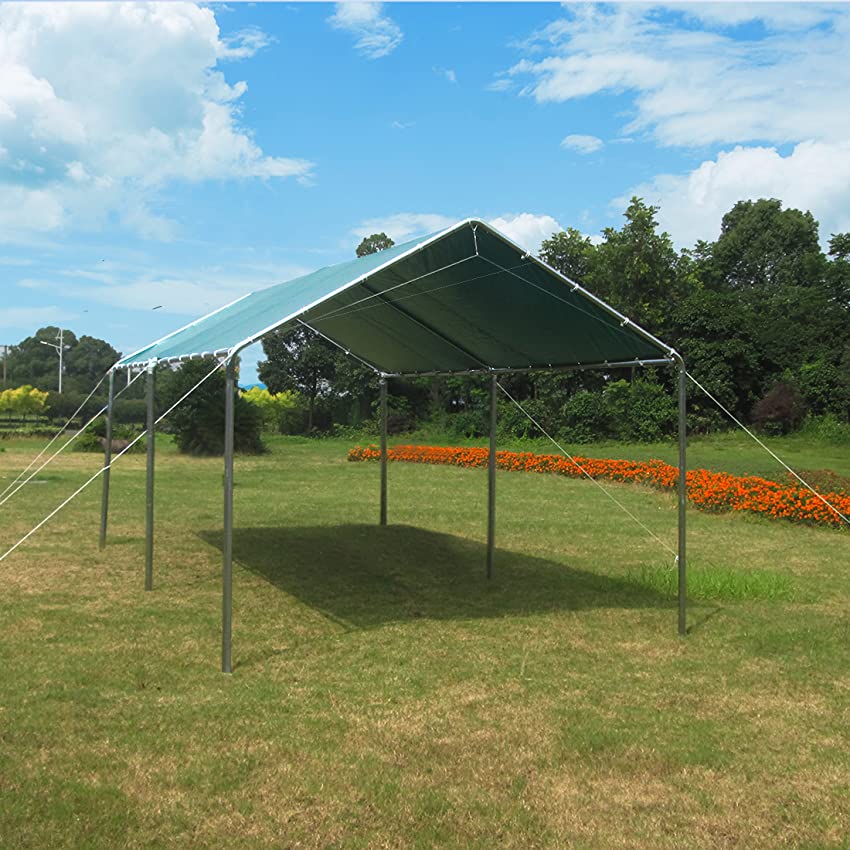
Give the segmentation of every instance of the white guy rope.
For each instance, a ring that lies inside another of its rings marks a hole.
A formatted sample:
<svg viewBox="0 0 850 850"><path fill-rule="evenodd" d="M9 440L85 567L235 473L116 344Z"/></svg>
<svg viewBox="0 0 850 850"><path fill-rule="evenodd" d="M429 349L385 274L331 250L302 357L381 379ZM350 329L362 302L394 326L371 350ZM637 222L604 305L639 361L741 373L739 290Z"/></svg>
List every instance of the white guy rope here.
<svg viewBox="0 0 850 850"><path fill-rule="evenodd" d="M103 473L114 465L118 459L131 449L140 439L146 435L147 431L143 431L112 459L110 463L102 467L65 500L46 516L33 528L0 556L0 563L51 519ZM226 362L226 358L216 363L215 367L202 378L176 402L155 420L154 427L165 418L190 395L196 390Z"/></svg>
<svg viewBox="0 0 850 850"><path fill-rule="evenodd" d="M850 519L842 513L798 474L737 418L710 392L687 371L687 376L695 386L699 389L723 411L729 418L743 430L806 488L818 498L832 511L846 523L850 526Z"/></svg>
<svg viewBox="0 0 850 850"><path fill-rule="evenodd" d="M92 417L59 448L38 467L34 470L11 491L4 498L0 498L0 507L4 504L18 492L76 439L101 415L106 411L108 405L103 405L96 414ZM125 390L129 388L142 373L140 372L123 388L119 392L115 394L114 399L117 399Z"/></svg>
<svg viewBox="0 0 850 850"><path fill-rule="evenodd" d="M560 452L564 455L592 482L616 505L676 559L679 559L676 551L649 528L603 486L565 449L547 432L533 416L526 411L523 407L505 388L502 384L497 381L499 388L534 425L539 430L545 435Z"/></svg>
<svg viewBox="0 0 850 850"><path fill-rule="evenodd" d="M30 462L26 468L20 472L16 478L0 493L0 499L19 481L50 447L65 431L79 413L101 385L109 373L107 371L100 379L88 395L83 401L77 409L53 437Z"/></svg>

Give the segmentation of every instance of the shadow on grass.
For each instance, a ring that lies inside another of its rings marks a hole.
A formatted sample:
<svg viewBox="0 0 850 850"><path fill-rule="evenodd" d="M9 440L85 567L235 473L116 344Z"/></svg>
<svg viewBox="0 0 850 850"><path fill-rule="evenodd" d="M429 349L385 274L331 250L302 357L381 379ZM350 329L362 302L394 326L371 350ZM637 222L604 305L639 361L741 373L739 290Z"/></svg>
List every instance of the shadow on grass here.
<svg viewBox="0 0 850 850"><path fill-rule="evenodd" d="M465 538L407 526L342 525L336 526L280 528L239 528L234 530L234 561L332 619L349 627L364 628L419 618L440 619L490 618L552 611L609 608L671 607L673 603L652 589L630 581L583 571L555 562L497 548L492 581L485 579L486 545ZM206 531L199 534L207 542L221 549L221 531Z"/></svg>

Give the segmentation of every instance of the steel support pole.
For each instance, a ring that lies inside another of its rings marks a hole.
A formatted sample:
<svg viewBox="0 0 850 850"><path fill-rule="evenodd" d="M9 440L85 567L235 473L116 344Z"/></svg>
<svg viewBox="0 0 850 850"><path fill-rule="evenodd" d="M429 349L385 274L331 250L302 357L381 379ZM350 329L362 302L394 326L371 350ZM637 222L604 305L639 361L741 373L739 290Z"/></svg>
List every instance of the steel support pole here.
<svg viewBox="0 0 850 850"><path fill-rule="evenodd" d="M235 358L231 358L226 365L225 398L224 457L224 524L222 590L222 672L231 674L232 598L233 507L234 430L235 376Z"/></svg>
<svg viewBox="0 0 850 850"><path fill-rule="evenodd" d="M498 378L493 374L490 379L490 435L488 465L488 516L486 574L488 579L492 579L495 542L496 479L496 442Z"/></svg>
<svg viewBox="0 0 850 850"><path fill-rule="evenodd" d="M107 404L104 455L104 466L102 490L101 520L99 542L99 548L103 549L106 543L109 501L110 471L112 444L112 434L114 399L114 371L110 371L108 381L108 400Z"/></svg>
<svg viewBox="0 0 850 850"><path fill-rule="evenodd" d="M387 526L387 425L388 415L387 392L387 378L383 376L380 380L380 485L380 526Z"/></svg>
<svg viewBox="0 0 850 850"><path fill-rule="evenodd" d="M687 441L686 404L687 375L684 362L680 360L678 364L678 383L679 409L678 426L679 450L678 508L678 633L683 636L687 633L686 611L687 599L686 568L686 521L687 487L686 445Z"/></svg>
<svg viewBox="0 0 850 850"><path fill-rule="evenodd" d="M146 413L147 468L146 483L146 544L145 567L145 591L152 591L153 587L154 510L154 470L155 452L154 413L155 363L150 363L147 368L146 387Z"/></svg>

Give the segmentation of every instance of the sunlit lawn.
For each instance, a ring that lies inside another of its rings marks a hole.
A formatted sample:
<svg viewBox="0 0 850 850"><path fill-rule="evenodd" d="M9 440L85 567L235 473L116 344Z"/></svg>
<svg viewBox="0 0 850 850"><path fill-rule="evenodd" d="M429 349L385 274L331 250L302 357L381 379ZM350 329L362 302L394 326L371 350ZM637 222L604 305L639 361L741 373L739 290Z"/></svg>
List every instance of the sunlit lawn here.
<svg viewBox="0 0 850 850"><path fill-rule="evenodd" d="M233 676L219 674L222 461L180 458L164 439L158 442L155 590L143 589L144 457L124 457L114 471L109 546L97 551L100 486L95 485L0 565L4 589L0 599L0 847L67 848L468 848L845 848L850 830L850 534L741 516L688 513L693 591L687 639L677 637L671 556L588 482L530 474L498 473L498 547L494 581L484 580L486 477L484 471L396 464L390 468L390 528L377 528L378 467L344 461L349 442L277 439L266 457L237 459ZM64 455L0 510L4 550L98 467L99 457ZM632 486L607 484L619 500L673 547L676 533L675 496ZM776 469L744 443L715 438L692 445L693 463L743 473ZM800 466L850 473L850 448L803 445L777 443ZM0 453L0 491L40 444L21 440ZM578 451L608 457L676 457L670 446L591 446Z"/></svg>

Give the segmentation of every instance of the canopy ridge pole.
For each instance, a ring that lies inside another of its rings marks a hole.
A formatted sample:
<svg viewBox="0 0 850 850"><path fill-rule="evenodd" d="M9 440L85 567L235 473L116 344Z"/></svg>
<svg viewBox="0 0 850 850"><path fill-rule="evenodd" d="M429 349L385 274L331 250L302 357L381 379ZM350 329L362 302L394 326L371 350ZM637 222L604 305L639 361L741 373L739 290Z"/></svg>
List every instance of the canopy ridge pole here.
<svg viewBox="0 0 850 850"><path fill-rule="evenodd" d="M146 390L146 402L147 411L146 423L147 445L146 488L146 538L145 561L145 591L152 591L153 587L154 510L155 435L154 404L155 376L156 361L151 360L147 365Z"/></svg>
<svg viewBox="0 0 850 850"><path fill-rule="evenodd" d="M378 375L385 374L377 367L351 351L340 343L321 331L320 331L301 319L295 320L302 326L315 333L341 350L347 355L355 359Z"/></svg>
<svg viewBox="0 0 850 850"><path fill-rule="evenodd" d="M224 449L224 487L222 596L222 673L232 673L231 652L232 624L232 564L233 542L233 488L235 377L235 357L231 357L226 364L225 398Z"/></svg>
<svg viewBox="0 0 850 850"><path fill-rule="evenodd" d="M687 399L687 373L684 361L680 356L677 363L678 375L678 430L679 452L678 497L678 553L677 557L678 575L678 634L684 637L687 633L687 618L686 528L687 484L686 449L687 437L686 403Z"/></svg>
<svg viewBox="0 0 850 850"><path fill-rule="evenodd" d="M496 446L497 412L498 406L497 402L498 378L494 373L490 378L490 434L488 464L488 519L487 544L486 575L488 580L492 579L495 544L496 481Z"/></svg>
<svg viewBox="0 0 850 850"><path fill-rule="evenodd" d="M386 376L382 376L380 380L380 456L381 460L380 475L380 526L387 526L387 509L388 505L387 478L388 453L387 448L388 402L387 397L388 393L387 380Z"/></svg>
<svg viewBox="0 0 850 850"><path fill-rule="evenodd" d="M392 301L388 300L383 297L383 293L374 293L380 301L393 309L400 314L445 343L456 349L461 354L477 363L484 369L490 370L488 365L478 357L471 352L439 332L426 323L418 319L405 310L399 307ZM364 283L363 288L367 291L371 291Z"/></svg>
<svg viewBox="0 0 850 850"><path fill-rule="evenodd" d="M108 394L104 451L104 469L103 478L99 548L104 549L106 544L109 502L110 470L112 447L112 429L113 423L115 374L114 370L110 370L108 382Z"/></svg>

